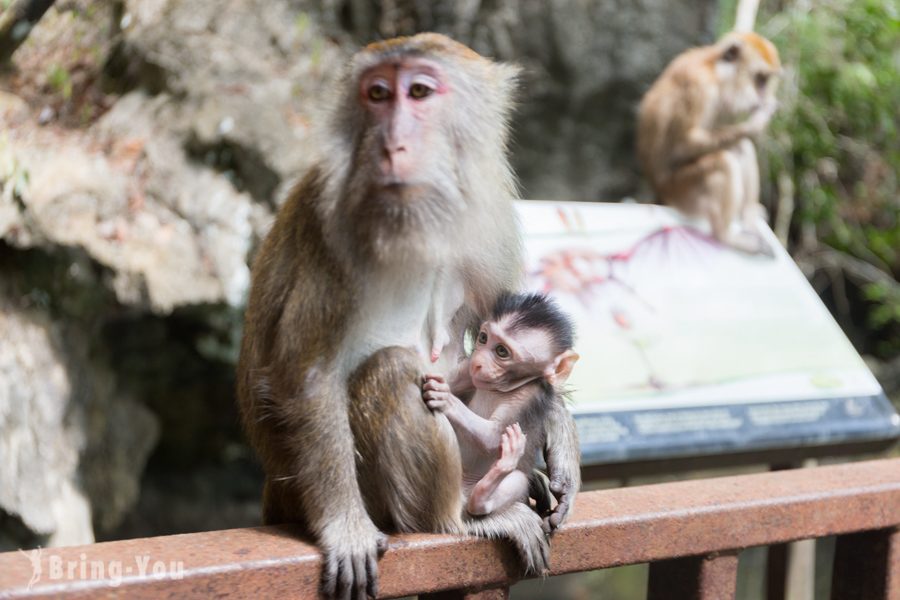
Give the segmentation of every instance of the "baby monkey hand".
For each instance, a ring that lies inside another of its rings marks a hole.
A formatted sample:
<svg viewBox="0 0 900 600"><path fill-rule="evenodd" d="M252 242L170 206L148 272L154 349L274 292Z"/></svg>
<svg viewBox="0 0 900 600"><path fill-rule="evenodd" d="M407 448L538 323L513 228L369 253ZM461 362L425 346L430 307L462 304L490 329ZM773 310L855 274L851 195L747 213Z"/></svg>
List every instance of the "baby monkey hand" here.
<svg viewBox="0 0 900 600"><path fill-rule="evenodd" d="M424 376L423 391L423 398L426 404L431 410L439 412L447 412L450 406L452 395L448 384L443 376L435 374L427 374Z"/></svg>
<svg viewBox="0 0 900 600"><path fill-rule="evenodd" d="M500 457L495 464L497 468L506 473L510 473L517 469L520 460L524 454L526 449L527 436L522 431L518 422L506 427L505 432L501 435Z"/></svg>

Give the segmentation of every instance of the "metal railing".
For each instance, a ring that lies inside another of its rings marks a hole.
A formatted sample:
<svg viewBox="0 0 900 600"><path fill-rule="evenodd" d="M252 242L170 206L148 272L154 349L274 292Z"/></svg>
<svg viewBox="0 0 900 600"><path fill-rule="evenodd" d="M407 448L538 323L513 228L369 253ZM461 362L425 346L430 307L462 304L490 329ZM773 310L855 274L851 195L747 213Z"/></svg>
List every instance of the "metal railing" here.
<svg viewBox="0 0 900 600"><path fill-rule="evenodd" d="M900 458L812 468L579 493L574 516L552 539L551 575L649 562L648 599L724 599L734 597L739 551L745 548L837 535L832 588L833 599L900 600ZM315 547L299 540L290 526L218 531L101 543L80 547L44 549L39 555L12 551L0 555L0 598L125 596L154 598L227 597L316 598L321 558ZM514 554L505 544L478 539L425 534L395 536L379 564L381 598L430 593L432 598L506 598L519 570ZM30 558L40 565L38 576Z"/></svg>

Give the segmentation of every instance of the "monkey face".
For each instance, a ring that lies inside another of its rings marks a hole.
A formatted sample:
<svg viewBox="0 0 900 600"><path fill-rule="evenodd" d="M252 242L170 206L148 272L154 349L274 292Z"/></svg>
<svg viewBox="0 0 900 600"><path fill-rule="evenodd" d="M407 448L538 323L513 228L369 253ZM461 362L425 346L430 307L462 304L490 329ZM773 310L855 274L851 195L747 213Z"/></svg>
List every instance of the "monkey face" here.
<svg viewBox="0 0 900 600"><path fill-rule="evenodd" d="M368 115L372 137L370 151L376 153L377 182L386 185L401 185L415 180L420 173L422 160L427 161L433 144L442 138L440 129L449 91L443 72L437 63L424 59L405 58L394 61L386 61L370 69L361 76L359 84L359 102Z"/></svg>
<svg viewBox="0 0 900 600"><path fill-rule="evenodd" d="M771 42L754 33L734 33L726 36L716 45L717 55L715 66L715 73L720 85L720 112L727 118L742 118L774 102L774 97L780 66L777 50Z"/></svg>
<svg viewBox="0 0 900 600"><path fill-rule="evenodd" d="M353 56L335 94L336 101L322 130L323 168L327 183L323 200L317 209L329 224L328 244L364 262L431 267L467 253L460 243L461 239L480 239L507 220L505 203L515 195L515 181L506 156L511 97L518 68L494 63L440 34L421 34L372 44Z"/></svg>
<svg viewBox="0 0 900 600"><path fill-rule="evenodd" d="M470 375L474 386L479 389L506 392L513 390L530 381L543 377L548 367L552 365L554 357L551 340L547 333L538 329L509 327L510 317L496 322L487 322L480 328L470 362Z"/></svg>
<svg viewBox="0 0 900 600"><path fill-rule="evenodd" d="M358 106L363 116L363 131L356 150L357 168L352 171L347 189L346 208L357 240L368 255L375 258L394 259L407 255L428 259L430 253L443 254L450 243L445 234L464 209L464 201L457 178L451 139L445 126L450 105L450 88L439 63L422 58L403 57L386 59L363 72L358 80Z"/></svg>

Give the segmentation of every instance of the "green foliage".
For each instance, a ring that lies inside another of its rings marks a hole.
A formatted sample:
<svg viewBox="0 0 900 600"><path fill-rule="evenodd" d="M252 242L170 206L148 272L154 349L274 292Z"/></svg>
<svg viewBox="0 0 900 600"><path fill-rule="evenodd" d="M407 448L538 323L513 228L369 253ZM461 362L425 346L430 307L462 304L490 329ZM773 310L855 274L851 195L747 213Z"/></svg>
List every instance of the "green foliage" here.
<svg viewBox="0 0 900 600"><path fill-rule="evenodd" d="M313 23L313 19L308 13L302 12L296 17L294 24L294 28L298 38L304 46L309 46L309 51L310 61L314 67L320 66L325 43L324 39L317 35Z"/></svg>
<svg viewBox="0 0 900 600"><path fill-rule="evenodd" d="M785 68L779 98L781 105L762 147L764 185L786 175L794 182L795 200L794 228L814 229L819 241L868 262L897 278L900 272L900 121L900 4L895 0L825 0L813 3L805 2L788 3L780 12L761 16L759 31L771 39L779 49ZM866 292L869 299L879 305L870 316L874 327L900 322L900 294L875 286Z"/></svg>
<svg viewBox="0 0 900 600"><path fill-rule="evenodd" d="M312 24L312 20L310 16L306 12L302 12L296 17L294 25L298 35L305 35L309 30Z"/></svg>
<svg viewBox="0 0 900 600"><path fill-rule="evenodd" d="M70 73L67 69L57 64L53 64L49 69L47 73L47 81L51 88L57 93L61 94L66 101L71 98L73 89Z"/></svg>

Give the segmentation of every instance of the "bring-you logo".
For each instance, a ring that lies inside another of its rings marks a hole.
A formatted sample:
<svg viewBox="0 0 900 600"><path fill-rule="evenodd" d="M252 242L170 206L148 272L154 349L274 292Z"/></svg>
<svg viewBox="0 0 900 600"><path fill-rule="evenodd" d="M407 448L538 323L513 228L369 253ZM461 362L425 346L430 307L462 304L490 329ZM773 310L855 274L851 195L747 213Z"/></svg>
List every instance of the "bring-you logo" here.
<svg viewBox="0 0 900 600"><path fill-rule="evenodd" d="M91 559L83 551L76 559L59 556L52 551L38 548L28 551L20 550L21 554L31 562L32 576L28 585L29 590L39 582L61 582L93 580L107 580L113 586L118 586L127 578L133 577L142 578L149 577L175 580L184 578L184 562L175 560L167 562L153 559L150 555L143 554L119 559Z"/></svg>

